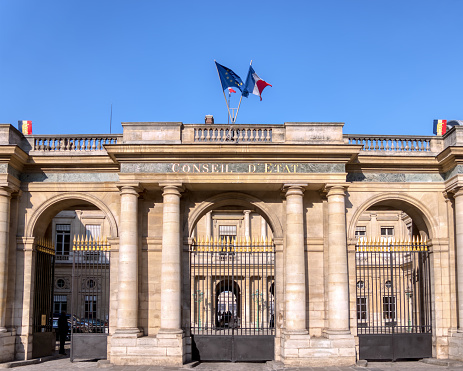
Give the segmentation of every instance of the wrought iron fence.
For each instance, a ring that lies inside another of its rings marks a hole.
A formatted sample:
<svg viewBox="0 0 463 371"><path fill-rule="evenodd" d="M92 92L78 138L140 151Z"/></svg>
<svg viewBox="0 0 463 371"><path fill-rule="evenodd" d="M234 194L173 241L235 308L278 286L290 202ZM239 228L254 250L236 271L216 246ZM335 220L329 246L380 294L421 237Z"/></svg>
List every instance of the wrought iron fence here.
<svg viewBox="0 0 463 371"><path fill-rule="evenodd" d="M108 333L109 325L109 305L110 261L110 247L107 239L93 238L86 236L79 236L74 238L72 250L73 252L72 283L73 287L72 304L71 304L74 323L72 327L72 333Z"/></svg>
<svg viewBox="0 0 463 371"><path fill-rule="evenodd" d="M274 306L275 301L274 278L274 266L275 254L273 241L266 239L239 239L227 236L221 239L204 238L191 244L190 249L191 301L191 334L199 335L273 335L275 330Z"/></svg>
<svg viewBox="0 0 463 371"><path fill-rule="evenodd" d="M402 240L360 239L356 247L356 293L357 327L359 336L363 334L392 334L431 333L431 296L430 273L430 254L426 241L421 238L414 238L407 241Z"/></svg>
<svg viewBox="0 0 463 371"><path fill-rule="evenodd" d="M53 328L53 289L54 275L55 253L54 246L51 241L44 239L40 239L35 243L36 257L35 286L34 295L34 303L33 326L34 332L52 332Z"/></svg>

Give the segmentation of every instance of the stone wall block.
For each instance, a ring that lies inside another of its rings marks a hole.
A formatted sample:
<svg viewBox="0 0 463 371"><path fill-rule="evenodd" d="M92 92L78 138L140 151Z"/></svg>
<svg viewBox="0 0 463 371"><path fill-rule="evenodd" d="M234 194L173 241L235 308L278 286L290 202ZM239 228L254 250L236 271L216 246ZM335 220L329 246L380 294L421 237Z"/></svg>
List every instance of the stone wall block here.
<svg viewBox="0 0 463 371"><path fill-rule="evenodd" d="M155 337L148 336L144 336L137 339L137 345L142 346L149 346L154 347L158 346L158 339Z"/></svg>
<svg viewBox="0 0 463 371"><path fill-rule="evenodd" d="M137 346L139 347L127 348L127 355L130 356L134 356L134 355L138 356L161 357L165 357L167 352L166 353L166 348L160 347L147 347Z"/></svg>
<svg viewBox="0 0 463 371"><path fill-rule="evenodd" d="M182 349L177 347L178 348L166 348L167 352L167 356L172 356L181 357L183 356L183 352Z"/></svg>
<svg viewBox="0 0 463 371"><path fill-rule="evenodd" d="M292 349L284 347L282 351L282 356L284 356L286 358L290 358L292 357L297 358L299 355L299 350L296 348Z"/></svg>
<svg viewBox="0 0 463 371"><path fill-rule="evenodd" d="M116 346L112 345L111 348L111 355L118 356L126 355L127 353L127 347L120 346Z"/></svg>
<svg viewBox="0 0 463 371"><path fill-rule="evenodd" d="M117 336L118 337L113 336L111 339L111 346L114 347L136 347L137 345L137 338L132 337L132 338L125 337L121 337Z"/></svg>
<svg viewBox="0 0 463 371"><path fill-rule="evenodd" d="M310 348L306 349L300 349L299 352L299 357L304 358L311 358L316 357L318 358L333 357L338 355L338 349L326 348Z"/></svg>
<svg viewBox="0 0 463 371"><path fill-rule="evenodd" d="M310 347L313 348L329 348L332 346L330 340L325 338L311 338L310 341Z"/></svg>

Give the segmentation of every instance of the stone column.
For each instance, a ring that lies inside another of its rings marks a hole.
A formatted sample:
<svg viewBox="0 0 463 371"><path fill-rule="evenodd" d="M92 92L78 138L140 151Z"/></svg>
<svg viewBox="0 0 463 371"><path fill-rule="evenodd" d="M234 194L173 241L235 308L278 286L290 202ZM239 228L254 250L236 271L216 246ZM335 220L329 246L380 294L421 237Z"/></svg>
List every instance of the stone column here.
<svg viewBox="0 0 463 371"><path fill-rule="evenodd" d="M265 218L262 217L261 220L261 236L264 242L267 236L267 223L265 219Z"/></svg>
<svg viewBox="0 0 463 371"><path fill-rule="evenodd" d="M457 278L458 296L458 332L463 332L463 188L459 188L457 192L454 194L455 204L455 223L456 245Z"/></svg>
<svg viewBox="0 0 463 371"><path fill-rule="evenodd" d="M328 309L329 329L326 333L337 334L344 334L349 333L349 306L348 283L348 264L345 213L345 190L343 186L331 186L327 188L328 192L327 196L328 200L328 285Z"/></svg>
<svg viewBox="0 0 463 371"><path fill-rule="evenodd" d="M180 203L181 191L183 190L180 185L167 184L163 185L163 224L162 247L161 284L161 327L160 332L177 332L181 331L181 250Z"/></svg>
<svg viewBox="0 0 463 371"><path fill-rule="evenodd" d="M120 243L119 248L118 275L118 302L117 325L116 333L139 333L138 324L138 195L139 189L133 185L124 185L120 187L121 201Z"/></svg>
<svg viewBox="0 0 463 371"><path fill-rule="evenodd" d="M289 185L285 187L286 189L286 235L285 258L285 281L286 327L286 331L292 333L307 334L306 325L306 287L304 241L303 208L303 195L305 189L303 185Z"/></svg>
<svg viewBox="0 0 463 371"><path fill-rule="evenodd" d="M244 215L244 233L246 238L250 238L250 216L251 210L245 210L243 211Z"/></svg>
<svg viewBox="0 0 463 371"><path fill-rule="evenodd" d="M7 332L6 323L6 310L7 292L8 270L9 231L10 209L10 205L11 191L2 186L0 189L0 332Z"/></svg>
<svg viewBox="0 0 463 371"><path fill-rule="evenodd" d="M212 211L209 211L206 215L206 236L207 238L211 238L213 234L212 233ZM202 237L204 236L199 236Z"/></svg>

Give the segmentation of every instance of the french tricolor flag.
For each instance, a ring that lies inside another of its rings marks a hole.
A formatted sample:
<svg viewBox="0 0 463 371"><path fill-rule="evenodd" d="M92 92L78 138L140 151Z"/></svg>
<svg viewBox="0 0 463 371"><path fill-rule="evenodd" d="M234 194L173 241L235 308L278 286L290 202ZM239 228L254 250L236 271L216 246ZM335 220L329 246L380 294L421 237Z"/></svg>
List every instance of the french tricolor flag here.
<svg viewBox="0 0 463 371"><path fill-rule="evenodd" d="M250 66L249 70L242 95L246 97L248 97L249 93L260 96L260 100L262 100L261 96L262 92L266 86L273 86L262 79L255 73L254 69Z"/></svg>

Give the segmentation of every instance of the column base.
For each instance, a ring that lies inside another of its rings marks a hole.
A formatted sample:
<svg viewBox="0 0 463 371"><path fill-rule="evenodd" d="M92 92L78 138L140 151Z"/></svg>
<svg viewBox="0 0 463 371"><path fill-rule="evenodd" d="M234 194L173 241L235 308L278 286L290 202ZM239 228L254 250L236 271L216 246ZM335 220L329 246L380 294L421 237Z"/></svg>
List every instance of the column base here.
<svg viewBox="0 0 463 371"><path fill-rule="evenodd" d="M156 336L137 336L134 334L117 334L117 331L111 338L110 362L115 365L150 365L173 366L180 366L191 360L191 338L184 338L184 332L180 329L161 329ZM189 354L185 351L190 349Z"/></svg>
<svg viewBox="0 0 463 371"><path fill-rule="evenodd" d="M316 367L339 366L350 366L355 364L356 360L355 341L354 337L350 332L346 333L330 333L323 337L312 337L307 334L296 334L289 332L283 332L281 339L281 359L285 366L298 367Z"/></svg>
<svg viewBox="0 0 463 371"><path fill-rule="evenodd" d="M115 330L115 334L112 336L127 335L136 335L134 336L139 337L143 336L143 333L140 329L136 328L125 328L123 329L119 328Z"/></svg>
<svg viewBox="0 0 463 371"><path fill-rule="evenodd" d="M1 332L0 335L0 363L9 362L14 360L15 358L15 342L16 336L15 332Z"/></svg>

